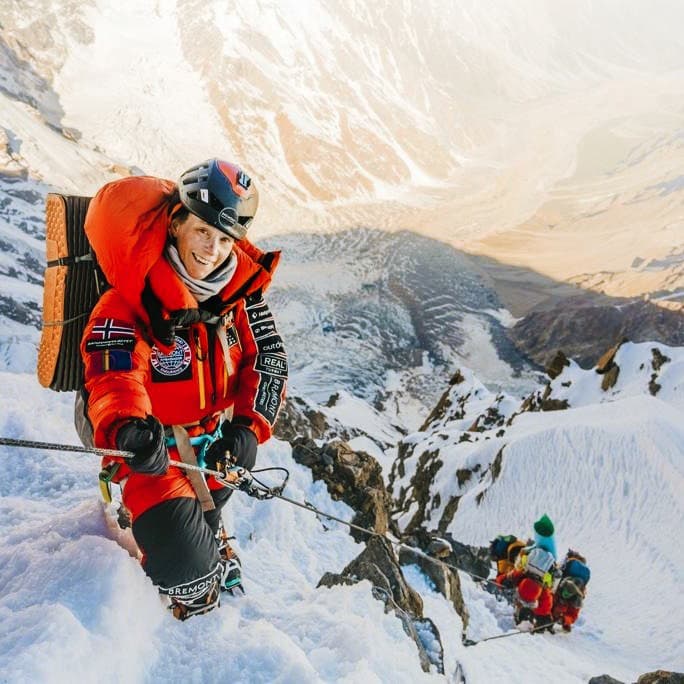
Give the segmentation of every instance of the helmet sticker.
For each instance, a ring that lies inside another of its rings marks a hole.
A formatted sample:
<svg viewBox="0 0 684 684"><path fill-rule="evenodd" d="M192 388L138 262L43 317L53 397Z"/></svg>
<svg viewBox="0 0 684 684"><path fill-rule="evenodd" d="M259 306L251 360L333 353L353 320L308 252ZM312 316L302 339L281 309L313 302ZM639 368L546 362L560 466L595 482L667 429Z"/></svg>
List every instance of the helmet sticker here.
<svg viewBox="0 0 684 684"><path fill-rule="evenodd" d="M251 183L251 179L244 171L240 170L237 175L237 183L245 189L248 189Z"/></svg>
<svg viewBox="0 0 684 684"><path fill-rule="evenodd" d="M200 188L200 198L202 202L208 203L209 201L209 196L208 189L206 188Z"/></svg>

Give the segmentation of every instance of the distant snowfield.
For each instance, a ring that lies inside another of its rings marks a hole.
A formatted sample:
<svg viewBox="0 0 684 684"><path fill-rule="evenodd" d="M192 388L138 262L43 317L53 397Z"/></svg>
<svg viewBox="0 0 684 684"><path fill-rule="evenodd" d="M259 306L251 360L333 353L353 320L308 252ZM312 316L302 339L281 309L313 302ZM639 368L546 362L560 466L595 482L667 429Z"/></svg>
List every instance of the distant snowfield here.
<svg viewBox="0 0 684 684"><path fill-rule="evenodd" d="M684 670L679 603L684 553L675 536L684 526L684 425L681 408L649 396L631 396L608 403L518 417L508 435L501 474L477 506L474 491L464 497L449 532L462 541L484 544L497 533L529 534L532 521L545 511L556 521L560 553L569 545L587 555L593 572L588 598L580 620L570 635L519 635L466 648L460 641L462 625L452 606L439 596L417 569L408 569L407 577L425 600L425 613L437 623L444 644L446 676L422 673L414 645L404 634L400 622L373 599L367 581L353 587L314 588L325 571L339 572L361 549L338 524L326 531L314 515L280 501L258 502L236 493L223 516L228 528L236 534L245 572L246 597L226 600L218 611L180 624L166 613L137 562L114 541L104 521L97 486L98 459L86 455L0 448L0 588L0 671L8 682L143 681L211 682L227 678L237 682L379 682L454 681L459 666L468 682L578 683L605 672L626 682L657 667ZM71 397L40 389L32 376L4 373L0 435L77 444L71 421ZM348 520L353 511L330 498L321 483L312 483L310 471L292 462L289 445L275 440L260 448L259 465L284 465L293 473L286 494ZM476 640L512 629L512 610L462 575L464 595L471 616L467 636ZM335 416L377 432L382 429L359 402L344 399ZM358 437L355 447L371 446Z"/></svg>

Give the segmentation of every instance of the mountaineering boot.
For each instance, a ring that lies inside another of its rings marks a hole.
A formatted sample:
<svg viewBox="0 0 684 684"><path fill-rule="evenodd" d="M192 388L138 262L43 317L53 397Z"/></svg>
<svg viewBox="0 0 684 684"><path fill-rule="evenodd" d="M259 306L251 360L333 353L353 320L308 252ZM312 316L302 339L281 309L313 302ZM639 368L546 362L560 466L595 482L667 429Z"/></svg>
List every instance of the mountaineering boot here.
<svg viewBox="0 0 684 684"><path fill-rule="evenodd" d="M525 631L531 630L534 626L534 615L531 608L523 605L517 605L514 614L514 621L518 628Z"/></svg>
<svg viewBox="0 0 684 684"><path fill-rule="evenodd" d="M239 557L229 543L230 538L223 527L221 525L216 537L219 551L220 561L224 568L221 586L221 591L228 591L232 596L238 588L244 595L245 591L242 585L241 563Z"/></svg>
<svg viewBox="0 0 684 684"><path fill-rule="evenodd" d="M554 633L553 627L555 623L554 619L550 615L546 616L541 616L537 615L534 620L535 628L535 632L547 632Z"/></svg>

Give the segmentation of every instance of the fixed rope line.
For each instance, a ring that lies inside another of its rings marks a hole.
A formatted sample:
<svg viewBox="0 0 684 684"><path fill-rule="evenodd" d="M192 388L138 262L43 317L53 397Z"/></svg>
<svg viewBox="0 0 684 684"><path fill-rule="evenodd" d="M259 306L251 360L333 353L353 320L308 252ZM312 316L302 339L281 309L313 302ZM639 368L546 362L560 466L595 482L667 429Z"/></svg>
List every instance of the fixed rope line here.
<svg viewBox="0 0 684 684"><path fill-rule="evenodd" d="M169 459L169 466L214 476L220 484L228 488L242 491L260 500L278 498L293 505L344 525L372 537L380 537L398 549L403 547L417 553L426 560L456 572L462 572L479 581L490 584L500 589L500 585L493 581L426 554L422 549L394 540L379 532L365 528L318 509L310 504L300 502L283 495L281 491L288 479L279 487L269 488L252 476L251 472L243 468L237 469L242 475L247 474L249 483L256 481L260 489L242 487L239 478L232 481L226 478L237 473L233 471L222 472ZM133 452L111 449L31 441L0 437L0 446L8 446L92 454L129 460L135 456ZM519 630L474 641L463 637L462 642L465 647L471 646L488 641L513 636L518 634L533 633L542 629L548 629L548 625L527 630ZM266 468L265 470L287 470L280 468Z"/></svg>
<svg viewBox="0 0 684 684"><path fill-rule="evenodd" d="M463 640L463 645L466 647L473 646L484 642L513 636L521 634L529 634L541 631L548 630L551 625L545 624L547 625L541 625L528 630L523 630L519 629L502 634L491 636L477 640L472 640L465 638ZM551 631L552 635L555 632Z"/></svg>
<svg viewBox="0 0 684 684"><path fill-rule="evenodd" d="M397 548L404 547L417 552L426 559L435 563L446 567L454 571L462 572L477 580L490 584L500 589L504 588L494 581L448 563L447 562L428 555L421 549L402 542L395 541L381 533L357 526L351 523L318 511L311 506L306 506L290 500L290 502L313 511L351 527L372 536L378 536L384 538L391 544ZM320 455L316 451L302 444L298 444L297 448L302 449L313 455ZM286 499L286 497L279 497Z"/></svg>
<svg viewBox="0 0 684 684"><path fill-rule="evenodd" d="M496 582L426 554L422 549L390 538L384 534L355 524L323 511L310 504L300 502L283 495L274 488L268 488L260 483L263 490L269 494L266 498L278 498L286 502L339 523L372 537L379 537L384 539L397 549L404 547L418 553L423 558L435 564L448 568L453 571L465 573L474 579L501 588ZM23 440L0 437L0 446L22 447L26 448L94 454L106 457L121 458L128 460L132 459L136 454L126 451L94 447L89 447ZM180 462L170 459L169 466L202 473L206 475L214 476L220 484L231 489L244 491L249 494L249 490L241 490L239 484L226 479L231 471L223 472ZM245 469L240 469L246 473L251 477L251 473Z"/></svg>

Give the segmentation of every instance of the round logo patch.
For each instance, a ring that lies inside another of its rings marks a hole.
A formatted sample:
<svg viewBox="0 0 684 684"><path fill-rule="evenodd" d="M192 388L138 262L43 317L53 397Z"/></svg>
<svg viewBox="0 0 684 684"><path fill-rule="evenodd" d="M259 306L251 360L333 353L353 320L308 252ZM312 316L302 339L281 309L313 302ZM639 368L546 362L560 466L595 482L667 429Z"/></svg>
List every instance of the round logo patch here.
<svg viewBox="0 0 684 684"><path fill-rule="evenodd" d="M179 336L176 336L174 350L169 354L163 354L154 346L152 347L150 360L153 367L159 374L169 377L179 375L188 368L191 362L191 350L188 342Z"/></svg>
<svg viewBox="0 0 684 684"><path fill-rule="evenodd" d="M237 222L238 218L237 213L235 209L231 207L224 207L218 215L218 220L221 226L225 228L230 228L234 226Z"/></svg>

